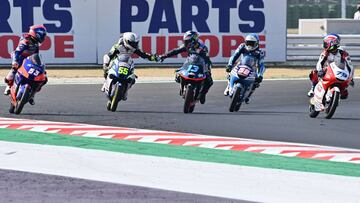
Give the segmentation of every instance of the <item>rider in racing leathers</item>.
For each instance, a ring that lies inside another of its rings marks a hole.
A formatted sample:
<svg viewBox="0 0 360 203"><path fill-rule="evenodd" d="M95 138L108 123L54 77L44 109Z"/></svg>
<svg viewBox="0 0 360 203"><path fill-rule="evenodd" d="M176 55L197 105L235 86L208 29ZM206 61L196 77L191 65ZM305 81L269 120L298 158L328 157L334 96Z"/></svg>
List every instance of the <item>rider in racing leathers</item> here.
<svg viewBox="0 0 360 203"><path fill-rule="evenodd" d="M42 25L35 25L31 26L28 33L23 35L20 40L16 49L11 53L12 61L12 67L10 71L4 79L6 84L7 84L6 88L4 92L5 96L10 94L10 89L13 84L15 75L17 71L18 68L20 68L25 58L34 54L39 53L39 48L41 43L43 43L47 34L47 32L46 28ZM34 99L35 98L30 98L29 101L30 104L33 105L35 104ZM41 86L45 85L45 81L39 88L37 91L40 91L41 87Z"/></svg>
<svg viewBox="0 0 360 203"><path fill-rule="evenodd" d="M326 71L326 67L332 62L337 61L346 62L346 66L349 70L352 78L354 73L354 69L351 63L350 57L349 55L340 45L340 37L336 34L329 34L324 37L323 42L323 47L324 49L320 56L316 66L316 69L311 71L309 75L310 80L312 84L312 86L309 92L308 91L308 96L311 97L314 95L314 89L318 81L319 76L321 78L325 75ZM348 96L348 91L346 87L344 90L341 90L341 99L346 99ZM352 86L354 85L354 81L352 80L350 84Z"/></svg>
<svg viewBox="0 0 360 203"><path fill-rule="evenodd" d="M154 61L158 60L156 55L149 54L139 49L138 45L139 41L139 40L138 36L134 33L130 32L126 32L121 35L119 40L118 41L111 49L108 54L105 54L103 58L103 64L104 78L106 79L108 74L109 69L111 68L111 64L112 60L121 55L126 55L123 57L127 57L131 59L131 55L135 53L136 54L141 57L144 58L148 59L150 61ZM135 69L131 69L133 73L129 76L130 80L129 81L130 85L127 87L129 88L135 83L135 79L137 78L133 71ZM101 90L101 91L105 92L106 81L105 82ZM126 96L125 94L123 100L127 100Z"/></svg>
<svg viewBox="0 0 360 203"><path fill-rule="evenodd" d="M259 38L257 34L250 34L245 37L245 42L239 45L235 52L230 59L227 66L226 67L226 72L230 73L233 68L235 63L239 58L242 54L242 57L246 56L250 56L255 58L257 63L257 68L258 68L257 72L255 82L251 91L249 94L249 96L245 101L248 105L250 96L254 93L255 89L259 87L263 79L263 75L265 71L266 67L265 69L264 62L265 52L259 49ZM228 96L230 91L229 86L229 81L224 93L225 96Z"/></svg>
<svg viewBox="0 0 360 203"><path fill-rule="evenodd" d="M199 34L195 31L188 31L184 34L183 39L183 44L177 48L172 50L165 54L161 55L159 60L162 61L167 58L173 56L174 56L180 53L187 52L189 57L192 54L196 54L200 56L205 60L206 66L204 69L206 76L203 86L201 89L200 97L199 99L201 104L204 104L206 99L206 95L210 88L213 84L213 80L211 76L211 67L212 63L208 55L208 49L204 43L199 39ZM180 84L180 80L178 72L181 69L177 69L179 70L176 70L175 81Z"/></svg>

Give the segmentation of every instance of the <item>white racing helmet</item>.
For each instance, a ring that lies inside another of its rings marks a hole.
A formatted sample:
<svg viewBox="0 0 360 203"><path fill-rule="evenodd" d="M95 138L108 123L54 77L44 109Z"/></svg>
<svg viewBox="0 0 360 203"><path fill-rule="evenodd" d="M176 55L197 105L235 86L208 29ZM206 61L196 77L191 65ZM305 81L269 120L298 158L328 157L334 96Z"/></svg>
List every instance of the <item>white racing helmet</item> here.
<svg viewBox="0 0 360 203"><path fill-rule="evenodd" d="M135 33L129 32L125 32L122 37L124 44L124 45L127 49L134 50L138 49L139 38L138 37Z"/></svg>
<svg viewBox="0 0 360 203"><path fill-rule="evenodd" d="M258 48L259 42L259 38L257 34L250 34L245 37L245 47L248 51L252 51Z"/></svg>

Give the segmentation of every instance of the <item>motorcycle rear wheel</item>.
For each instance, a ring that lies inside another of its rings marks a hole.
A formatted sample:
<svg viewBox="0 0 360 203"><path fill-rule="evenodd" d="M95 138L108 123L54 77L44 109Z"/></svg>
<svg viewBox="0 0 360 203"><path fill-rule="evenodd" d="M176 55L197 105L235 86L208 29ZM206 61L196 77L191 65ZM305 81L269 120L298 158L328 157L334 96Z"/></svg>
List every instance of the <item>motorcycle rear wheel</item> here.
<svg viewBox="0 0 360 203"><path fill-rule="evenodd" d="M27 103L30 96L30 90L29 88L25 88L24 93L22 95L21 99L18 101L16 106L15 107L14 113L16 114L20 114L25 104Z"/></svg>
<svg viewBox="0 0 360 203"><path fill-rule="evenodd" d="M340 97L340 92L335 91L331 99L328 107L327 107L325 112L326 114L325 118L327 119L331 119L335 112L338 105L338 104Z"/></svg>

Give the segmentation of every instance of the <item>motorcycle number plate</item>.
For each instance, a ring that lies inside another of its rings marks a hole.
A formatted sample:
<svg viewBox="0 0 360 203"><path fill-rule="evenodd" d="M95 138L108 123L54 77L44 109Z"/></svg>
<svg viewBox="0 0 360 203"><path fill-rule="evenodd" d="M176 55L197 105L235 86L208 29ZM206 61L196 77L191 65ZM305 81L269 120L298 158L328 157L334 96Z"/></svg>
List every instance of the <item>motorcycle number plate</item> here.
<svg viewBox="0 0 360 203"><path fill-rule="evenodd" d="M129 71L129 68L125 67L119 67L118 71L119 75L128 75Z"/></svg>
<svg viewBox="0 0 360 203"><path fill-rule="evenodd" d="M27 72L30 74L35 75L33 76L38 76L40 74L39 70L33 69L35 68L29 68L31 69Z"/></svg>
<svg viewBox="0 0 360 203"><path fill-rule="evenodd" d="M341 80L346 80L348 78L348 74L346 72L338 71L336 74L336 78L340 79Z"/></svg>
<svg viewBox="0 0 360 203"><path fill-rule="evenodd" d="M247 77L251 72L248 68L243 67L239 67L241 68L238 70L238 75Z"/></svg>

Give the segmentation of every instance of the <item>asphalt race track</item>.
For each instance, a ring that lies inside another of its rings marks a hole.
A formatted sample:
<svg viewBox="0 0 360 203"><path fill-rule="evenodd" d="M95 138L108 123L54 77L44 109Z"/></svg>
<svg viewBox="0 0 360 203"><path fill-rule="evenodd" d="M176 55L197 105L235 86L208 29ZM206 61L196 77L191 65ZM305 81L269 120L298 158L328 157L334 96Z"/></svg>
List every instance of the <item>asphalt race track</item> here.
<svg viewBox="0 0 360 203"><path fill-rule="evenodd" d="M119 104L117 112L108 112L105 107L106 101L104 93L100 92L101 85L48 85L36 96L36 106L25 105L22 115L12 115L8 114L9 100L4 95L0 95L0 117L26 118L39 120L60 121L115 126L187 132L211 135L236 137L313 144L342 147L360 149L360 107L360 94L359 87L351 88L349 99L341 102L332 120L324 119L322 114L314 120L307 115L308 101L306 94L309 87L309 81L299 80L297 81L264 81L260 89L256 91L249 106L244 104L238 113L231 113L227 110L231 99L223 96L224 82L216 82L210 91L205 105L197 105L193 114L182 114L183 99L178 95L178 85L174 83L148 84L137 84L130 90L127 101ZM4 201L21 202L27 198L39 202L45 200L53 202L61 202L65 197L67 202L88 202L90 196L92 200L107 200L104 202L119 202L119 198L125 201L138 202L146 200L150 202L189 202L193 201L202 202L236 202L231 200L130 186L107 183L28 173L0 170L1 182L0 196L4 197ZM51 191L53 196L46 195ZM49 184L56 182L56 186Z"/></svg>
<svg viewBox="0 0 360 203"><path fill-rule="evenodd" d="M306 93L309 87L309 81L299 80L297 81L264 81L261 87L255 93L250 104L243 104L239 112L231 113L227 110L231 100L223 95L224 82L215 82L207 97L206 105L197 104L193 114L186 114L182 113L183 99L178 95L179 89L177 83L143 84L137 84L129 91L128 100L119 104L117 112L108 112L105 107L106 99L104 93L100 92L101 85L48 85L36 97L36 106L25 105L21 115L12 115L8 113L9 102L7 97L1 95L0 116L5 117L27 118L38 120L61 121L102 125L126 127L187 132L211 135L236 137L277 141L294 142L351 148L360 149L360 107L360 94L359 87L349 88L350 95L348 99L341 102L332 120L324 119L324 115L320 114L318 118L313 119L308 116L308 100Z"/></svg>

